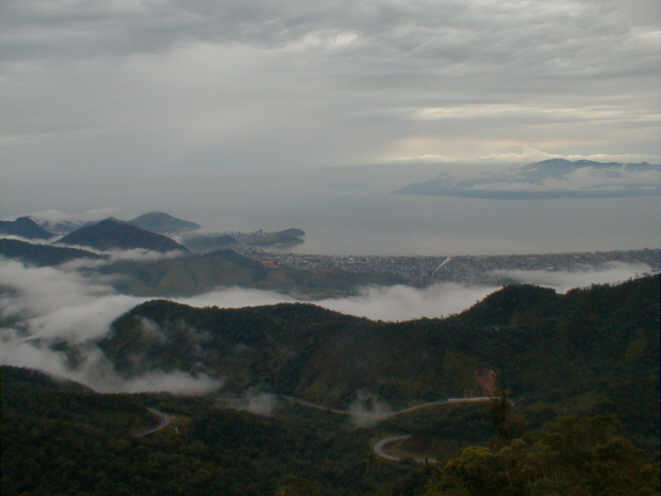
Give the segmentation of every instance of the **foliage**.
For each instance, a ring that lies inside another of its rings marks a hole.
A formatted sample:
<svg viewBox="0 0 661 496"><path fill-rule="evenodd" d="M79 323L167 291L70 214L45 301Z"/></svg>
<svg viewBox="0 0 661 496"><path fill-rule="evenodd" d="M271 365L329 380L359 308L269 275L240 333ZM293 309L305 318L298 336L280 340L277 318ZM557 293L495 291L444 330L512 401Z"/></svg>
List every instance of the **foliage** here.
<svg viewBox="0 0 661 496"><path fill-rule="evenodd" d="M466 448L460 456L450 460L427 480L424 496L447 495L551 495L555 494L580 495L649 495L658 494L659 469L656 463L644 457L642 451L634 447L631 441L621 436L621 426L615 417L597 416L593 417L564 417L548 424L540 431L528 434L496 449L484 446Z"/></svg>
<svg viewBox="0 0 661 496"><path fill-rule="evenodd" d="M340 314L311 305L287 304L243 309L195 308L160 300L143 303L114 322L113 333L99 344L121 373L130 376L153 370L180 370L229 377L227 388L240 391L249 386L299 396L331 406L348 406L359 390L369 390L395 407L458 396L482 394L474 377L478 369L495 369L501 388L507 389L532 428L559 415L609 413L617 414L637 443L653 450L658 441L659 327L658 277L649 277L615 286L596 286L562 295L532 286L512 286L495 293L464 313L444 319L423 319L399 323L382 323Z"/></svg>

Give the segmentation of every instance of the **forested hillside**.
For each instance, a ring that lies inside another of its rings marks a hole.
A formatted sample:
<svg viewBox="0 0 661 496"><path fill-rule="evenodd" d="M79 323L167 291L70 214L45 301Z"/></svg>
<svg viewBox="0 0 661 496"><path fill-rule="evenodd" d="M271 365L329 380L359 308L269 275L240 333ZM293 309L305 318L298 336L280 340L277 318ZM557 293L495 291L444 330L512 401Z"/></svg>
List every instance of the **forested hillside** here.
<svg viewBox="0 0 661 496"><path fill-rule="evenodd" d="M488 429L487 442L465 447L441 464L421 465L412 461L392 462L377 458L370 447L386 429L402 429L405 424L393 424L380 429L351 428L331 414L298 408L281 409L271 418L214 407L213 399L162 395L100 395L68 383L62 384L33 371L3 366L0 370L2 382L2 494L141 495L223 494L232 495L453 495L537 495L541 494L652 495L658 491L658 463L631 443L614 417L565 417L514 438L500 435L497 405L470 413L464 410L456 419L444 418L461 434L475 442L471 429L477 419ZM147 436L140 434L157 421L146 407L156 407L169 412L171 423ZM457 443L451 432L444 432L446 444Z"/></svg>
<svg viewBox="0 0 661 496"><path fill-rule="evenodd" d="M164 394L97 394L83 385L24 369L2 366L2 494L106 494L441 495L650 495L659 493L658 449L659 279L651 276L616 286L596 286L562 295L532 286L511 286L494 293L464 313L445 319L427 319L398 323L373 322L302 304L226 310L215 308L198 309L161 300L144 303L116 320L111 335L97 343L126 378L148 371L180 370L226 377L224 389L207 396L176 396ZM367 423L353 421L357 400L368 409L416 405L426 401L486 394L495 398L481 403L440 402L406 414L385 416ZM271 409L253 408L248 400L273 391ZM401 439L388 448L397 457L385 460L376 445L394 437Z"/></svg>
<svg viewBox="0 0 661 496"><path fill-rule="evenodd" d="M160 300L144 303L115 321L112 333L99 343L102 349L126 378L154 370L180 370L226 377L228 388L240 391L249 386L285 394L290 394L333 406L348 406L358 390L367 390L396 406L405 406L418 402L485 393L476 376L485 371L494 371L499 388L509 390L512 397L527 408L531 423L537 425L560 414L611 413L619 415L632 434L647 440L658 438L658 411L657 407L659 348L659 324L658 277L649 277L615 286L596 286L562 295L532 286L512 286L496 292L464 313L445 319L424 319L399 323L375 322L332 312L312 305L290 304L241 309L195 308Z"/></svg>

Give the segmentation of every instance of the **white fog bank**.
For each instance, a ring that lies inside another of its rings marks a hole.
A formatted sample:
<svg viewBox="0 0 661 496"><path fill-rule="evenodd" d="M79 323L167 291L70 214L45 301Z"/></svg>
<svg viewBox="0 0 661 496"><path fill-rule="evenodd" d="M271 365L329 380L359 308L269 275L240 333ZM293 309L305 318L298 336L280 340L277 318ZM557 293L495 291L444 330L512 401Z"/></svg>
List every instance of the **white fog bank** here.
<svg viewBox="0 0 661 496"><path fill-rule="evenodd" d="M193 376L181 371L167 373L158 371L127 380L120 377L95 343L109 332L111 323L118 317L149 298L131 296L117 293L108 279L85 277L72 267L29 267L17 262L3 260L0 264L0 363L32 368L81 382L99 391L128 392L153 391L167 391L175 393L203 393L222 387L223 380L200 375ZM470 286L453 283L441 283L422 289L398 285L387 287L367 287L360 290L358 295L310 302L332 310L375 320L399 321L425 317L440 317L461 312L499 288L495 286ZM577 272L523 271L503 271L496 274L522 282L551 287L561 292L595 283L614 283L647 273L651 270L648 265L612 263L598 269L592 268ZM197 307L217 306L223 308L236 308L298 301L291 297L274 292L242 288L225 288L188 298L171 298L175 301ZM62 340L82 351L82 361L75 369L71 368L64 353L52 350L51 343Z"/></svg>

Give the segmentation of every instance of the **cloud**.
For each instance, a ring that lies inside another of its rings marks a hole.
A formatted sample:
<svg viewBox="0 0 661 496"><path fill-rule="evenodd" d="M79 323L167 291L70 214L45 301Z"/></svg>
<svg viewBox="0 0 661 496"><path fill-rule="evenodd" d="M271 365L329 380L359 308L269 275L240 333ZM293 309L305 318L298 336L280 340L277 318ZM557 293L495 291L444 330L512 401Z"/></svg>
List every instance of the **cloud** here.
<svg viewBox="0 0 661 496"><path fill-rule="evenodd" d="M242 288L237 287L213 291L192 297L182 298L176 298L177 301L183 304L199 307L216 306L228 308L237 308L249 306L256 306L269 305L286 302L296 302L294 298L274 292Z"/></svg>
<svg viewBox="0 0 661 496"><path fill-rule="evenodd" d="M59 378L64 378L83 383L96 391L106 393L169 392L175 394L204 394L221 388L224 383L222 379L212 378L204 374L199 374L195 377L182 371L176 371L168 373L158 372L150 372L127 380L116 374L112 366L97 348L87 349L83 362L77 367L70 366L65 355L50 348L47 343L27 342L20 338L20 333L10 328L0 328L0 363L20 367L34 368Z"/></svg>
<svg viewBox="0 0 661 496"><path fill-rule="evenodd" d="M165 198L185 204L214 201L216 186L228 178L225 171L240 168L265 172L277 168L352 164L411 157L456 160L527 160L531 156L637 156L639 160L660 160L658 103L659 11L654 1L623 2L582 0L493 2L484 0L331 2L167 0L137 2L8 0L0 4L0 105L4 118L0 124L0 153L10 209L20 211L48 208L76 209L108 204L126 208L152 205ZM181 194L181 181L194 183L195 195ZM203 195L199 191L210 182L214 187Z"/></svg>
<svg viewBox="0 0 661 496"><path fill-rule="evenodd" d="M0 279L9 290L0 291L0 313L5 324L0 330L0 363L33 368L81 382L100 392L167 391L175 393L195 393L206 392L222 387L223 378L212 378L200 373L194 375L181 371L166 373L155 371L128 380L119 376L112 365L96 346L95 341L107 334L112 321L146 299L116 293L106 279L84 276L72 267L29 267L14 261L0 262ZM317 303L334 310L388 320L400 320L422 316L437 316L462 310L485 295L489 289L466 288L456 285L439 285L424 291L401 286L390 288L365 288L357 298L328 299ZM290 297L271 292L237 288L229 288L189 298L177 299L182 303L195 306L243 307L295 301ZM277 403L268 394L252 393L242 399L240 407L261 415L269 415ZM52 344L63 341L76 348L80 355L74 367L67 353L51 348ZM145 319L142 323L142 329L157 341L165 338L155 323ZM372 417L356 410L357 422L368 422Z"/></svg>
<svg viewBox="0 0 661 496"><path fill-rule="evenodd" d="M112 365L94 343L107 334L112 321L146 299L119 294L103 279L83 276L75 270L49 267L37 268L10 261L0 262L0 363L34 368L82 382L99 391L161 391L198 393L211 391L222 386L224 379L205 376L203 372L191 374L181 371L166 373L156 371L126 380L117 374ZM396 321L424 317L437 317L463 311L493 291L497 287L476 287L444 283L421 289L402 286L364 288L356 297L325 299L314 303L336 311L375 319ZM584 271L572 272L526 271L497 271L493 275L523 282L549 286L561 291L596 283L612 283L628 279L651 270L649 266L641 264L610 263L602 267L586 267ZM290 297L271 292L237 288L228 288L189 298L175 299L182 303L195 306L243 307L295 301ZM358 424L372 421L387 411L388 407L379 400L361 393L352 410ZM276 405L270 396L252 392L242 400L241 407L259 414L268 415ZM74 347L80 354L74 367L68 355L51 347L53 343L63 341ZM157 324L145 318L141 327L156 341L166 339ZM205 336L192 328L188 331L198 338L197 346L203 347Z"/></svg>
<svg viewBox="0 0 661 496"><path fill-rule="evenodd" d="M366 317L371 319L393 321L408 320L423 317L439 317L460 312L468 308L499 288L486 286L482 287L468 286L452 283L441 283L422 289L399 285L388 287L370 287L362 289L359 295L354 297L327 299L319 301L315 303L335 311Z"/></svg>
<svg viewBox="0 0 661 496"><path fill-rule="evenodd" d="M227 401L226 403L222 402L220 404L236 410L245 411L261 416L271 416L279 404L279 400L276 394L261 392L251 390L247 390L241 398L234 398Z"/></svg>
<svg viewBox="0 0 661 496"><path fill-rule="evenodd" d="M571 192L592 192L597 191L601 192L626 191L636 192L647 191L658 191L661 178L661 169L635 169L624 167L617 169L606 169L590 166L580 168L561 177L547 177L537 182L529 182L522 178L512 177L510 182L482 182L469 188L471 190L480 190L505 192L509 191L538 192L558 191Z"/></svg>
<svg viewBox="0 0 661 496"><path fill-rule="evenodd" d="M373 426L392 415L392 408L384 401L375 395L365 390L359 390L356 398L349 406L348 412L350 416L351 423L356 427L367 428Z"/></svg>
<svg viewBox="0 0 661 496"><path fill-rule="evenodd" d="M12 290L0 292L0 315L5 324L12 323L16 327L0 326L0 363L18 366L35 368L57 376L79 381L100 392L166 391L176 393L194 393L207 392L222 385L222 380L208 377L202 374L195 377L182 371L167 373L154 372L126 380L117 375L111 364L94 344L95 340L107 334L111 322L118 316L145 300L115 293L110 287L102 282L84 277L77 272L47 267L43 268L27 267L18 262L0 262L0 281ZM54 341L64 341L77 348L81 353L81 363L72 367L66 354L49 347ZM144 327L153 331L146 322Z"/></svg>
<svg viewBox="0 0 661 496"><path fill-rule="evenodd" d="M14 294L0 294L0 309L4 317L14 320L21 320L27 327L32 338L40 337L47 338L61 337L74 342L82 342L103 336L107 331L109 324L119 315L142 301L138 298L114 293L111 287L96 280L89 279L74 271L65 271L50 267L27 267L17 262L0 262L0 280L18 292Z"/></svg>
<svg viewBox="0 0 661 496"><path fill-rule="evenodd" d="M408 320L423 317L439 317L460 312L468 308L499 288L494 286L469 286L452 283L439 283L423 289L400 285L381 287L362 287L355 296L317 300L309 302L337 312L378 320L391 321ZM276 292L234 287L217 290L188 298L174 298L177 302L197 307L215 306L227 308L268 305L301 301Z"/></svg>
<svg viewBox="0 0 661 496"><path fill-rule="evenodd" d="M35 242L35 240L30 238L26 238L21 236L9 234L3 234L0 234L0 238L3 239L10 239L32 244L48 244L46 243L41 243Z"/></svg>
<svg viewBox="0 0 661 496"><path fill-rule="evenodd" d="M645 264L633 264L621 262L610 262L600 267L586 267L582 270L572 272L564 271L524 270L505 270L491 271L492 274L509 278L517 282L538 285L552 288L561 293L565 293L571 289L587 287L593 284L616 284L651 272L652 268Z"/></svg>
<svg viewBox="0 0 661 496"><path fill-rule="evenodd" d="M111 389L106 392L115 392L115 391L132 393L143 392L167 392L175 394L206 394L219 389L223 386L224 380L210 377L204 374L198 374L194 377L190 374L180 371L170 372L171 373L152 372L127 380L119 381L118 389Z"/></svg>
<svg viewBox="0 0 661 496"><path fill-rule="evenodd" d="M113 208L95 208L75 213L70 213L55 209L46 209L22 214L19 216L28 216L38 222L56 223L63 222L81 223L101 220L112 216Z"/></svg>
<svg viewBox="0 0 661 496"><path fill-rule="evenodd" d="M106 257L106 260L101 260L75 261L79 263L89 263L93 266L120 261L154 261L163 259L181 257L183 252L179 250L174 250L166 252L161 252L138 248L122 250L123 249L99 250L83 245L76 245L68 244L54 243L51 245L67 248L74 248L91 252Z"/></svg>

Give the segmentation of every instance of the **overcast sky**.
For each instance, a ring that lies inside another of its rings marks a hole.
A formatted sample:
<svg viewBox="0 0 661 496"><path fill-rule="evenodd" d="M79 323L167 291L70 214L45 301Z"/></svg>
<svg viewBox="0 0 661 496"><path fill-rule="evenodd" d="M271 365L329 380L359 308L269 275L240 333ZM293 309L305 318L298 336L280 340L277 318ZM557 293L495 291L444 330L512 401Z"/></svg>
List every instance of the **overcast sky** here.
<svg viewBox="0 0 661 496"><path fill-rule="evenodd" d="M661 162L661 84L661 10L658 0L510 0L387 1L103 0L0 0L0 160L6 188L35 190L89 177L89 184L101 189L131 175L148 179L166 173L169 177L216 172L241 167L256 170L398 162L414 168L416 161L527 162L552 157Z"/></svg>

